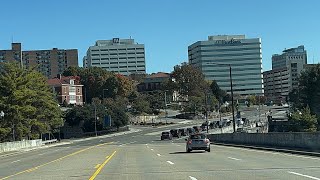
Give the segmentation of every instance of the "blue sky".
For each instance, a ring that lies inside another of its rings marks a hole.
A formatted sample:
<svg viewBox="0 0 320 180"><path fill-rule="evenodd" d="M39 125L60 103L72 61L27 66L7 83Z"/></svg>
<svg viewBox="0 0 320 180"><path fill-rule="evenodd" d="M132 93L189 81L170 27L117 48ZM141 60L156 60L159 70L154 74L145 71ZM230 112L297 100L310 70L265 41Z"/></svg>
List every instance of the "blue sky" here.
<svg viewBox="0 0 320 180"><path fill-rule="evenodd" d="M27 1L23 0L7 0L0 2L0 15L1 19L0 28L0 49L10 49L12 38L17 42L21 42L24 50L62 48L68 49L77 48L79 52L79 65L82 66L82 59L86 52L87 48L99 39L126 38L132 37L139 43L145 44L147 73L162 71L169 72L173 70L173 66L187 60L187 46L199 40L206 40L208 35L235 34L244 34L249 38L262 37L263 70L271 70L271 54L279 53L286 48L295 47L304 44L308 54L308 63L318 63L320 59L320 1L316 0L270 0L266 1L252 0L156 0L118 0L114 1L92 0L71 0L67 1L59 0L52 1L34 0Z"/></svg>

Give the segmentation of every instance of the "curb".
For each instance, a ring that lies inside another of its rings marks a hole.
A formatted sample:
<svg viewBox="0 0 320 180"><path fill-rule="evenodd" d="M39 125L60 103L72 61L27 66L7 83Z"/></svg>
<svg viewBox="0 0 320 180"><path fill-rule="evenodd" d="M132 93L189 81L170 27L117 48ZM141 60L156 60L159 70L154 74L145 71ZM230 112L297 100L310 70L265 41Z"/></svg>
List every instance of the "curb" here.
<svg viewBox="0 0 320 180"><path fill-rule="evenodd" d="M261 150L268 151L280 152L285 153L296 154L310 156L320 157L320 152L303 151L290 149L276 148L265 147L259 146L241 145L237 144L221 143L211 143L214 145L229 146L233 147L237 147L251 149Z"/></svg>

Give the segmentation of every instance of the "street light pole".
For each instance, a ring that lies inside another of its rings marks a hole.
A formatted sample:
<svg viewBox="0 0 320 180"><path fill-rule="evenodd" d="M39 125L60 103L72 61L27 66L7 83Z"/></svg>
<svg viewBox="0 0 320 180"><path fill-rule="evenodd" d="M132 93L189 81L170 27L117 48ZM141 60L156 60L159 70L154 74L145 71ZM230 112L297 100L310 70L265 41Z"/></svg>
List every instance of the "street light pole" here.
<svg viewBox="0 0 320 180"><path fill-rule="evenodd" d="M97 116L96 109L96 105L94 102L95 114L95 136L97 136Z"/></svg>
<svg viewBox="0 0 320 180"><path fill-rule="evenodd" d="M233 91L232 76L232 70L231 65L229 65L230 75L230 79L231 93L232 108L233 125L234 134L235 132L236 134L235 121L234 110L234 106Z"/></svg>

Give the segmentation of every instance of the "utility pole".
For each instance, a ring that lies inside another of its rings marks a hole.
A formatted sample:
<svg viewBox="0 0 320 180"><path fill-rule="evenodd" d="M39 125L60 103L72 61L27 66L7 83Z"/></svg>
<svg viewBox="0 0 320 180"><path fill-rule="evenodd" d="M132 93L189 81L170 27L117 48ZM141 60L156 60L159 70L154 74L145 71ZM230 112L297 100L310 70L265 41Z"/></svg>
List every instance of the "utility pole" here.
<svg viewBox="0 0 320 180"><path fill-rule="evenodd" d="M236 131L235 123L234 110L234 104L233 100L234 102L233 96L233 92L232 77L232 69L231 64L227 64L213 63L208 63L206 64L211 64L222 65L229 66L229 70L230 82L231 98L232 102L231 104L232 106L232 110L233 124L233 128L235 134Z"/></svg>
<svg viewBox="0 0 320 180"><path fill-rule="evenodd" d="M219 127L221 130L221 135L222 133L222 127L221 114L221 110L220 112L221 108L221 104L219 100L219 111L218 109L219 113Z"/></svg>
<svg viewBox="0 0 320 180"><path fill-rule="evenodd" d="M231 91L231 95L232 105L231 103L232 107L232 111L233 123L233 128L235 134L236 132L235 123L234 110L234 106L233 91L232 76L232 70L231 65L229 65L230 75L230 81Z"/></svg>
<svg viewBox="0 0 320 180"><path fill-rule="evenodd" d="M259 101L258 99L259 107L258 105L259 110L258 108L259 118L259 123L261 121L260 118L261 113L260 110L260 94L259 96Z"/></svg>
<svg viewBox="0 0 320 180"><path fill-rule="evenodd" d="M165 91L164 93L165 97L164 95L165 100L164 98L165 106L165 112L166 126L167 124L167 103L166 92L168 91Z"/></svg>
<svg viewBox="0 0 320 180"><path fill-rule="evenodd" d="M205 103L206 117L205 115L206 120L207 134L208 132L208 105L207 101L208 101L207 97L207 93L205 93Z"/></svg>

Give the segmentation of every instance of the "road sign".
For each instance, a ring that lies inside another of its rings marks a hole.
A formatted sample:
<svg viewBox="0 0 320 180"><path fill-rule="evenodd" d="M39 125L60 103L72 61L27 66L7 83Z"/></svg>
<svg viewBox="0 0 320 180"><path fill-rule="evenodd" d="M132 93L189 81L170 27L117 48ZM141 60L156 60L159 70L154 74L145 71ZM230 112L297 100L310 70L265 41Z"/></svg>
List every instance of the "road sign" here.
<svg viewBox="0 0 320 180"><path fill-rule="evenodd" d="M106 115L104 118L103 123L103 127L111 127L111 116L110 115Z"/></svg>

